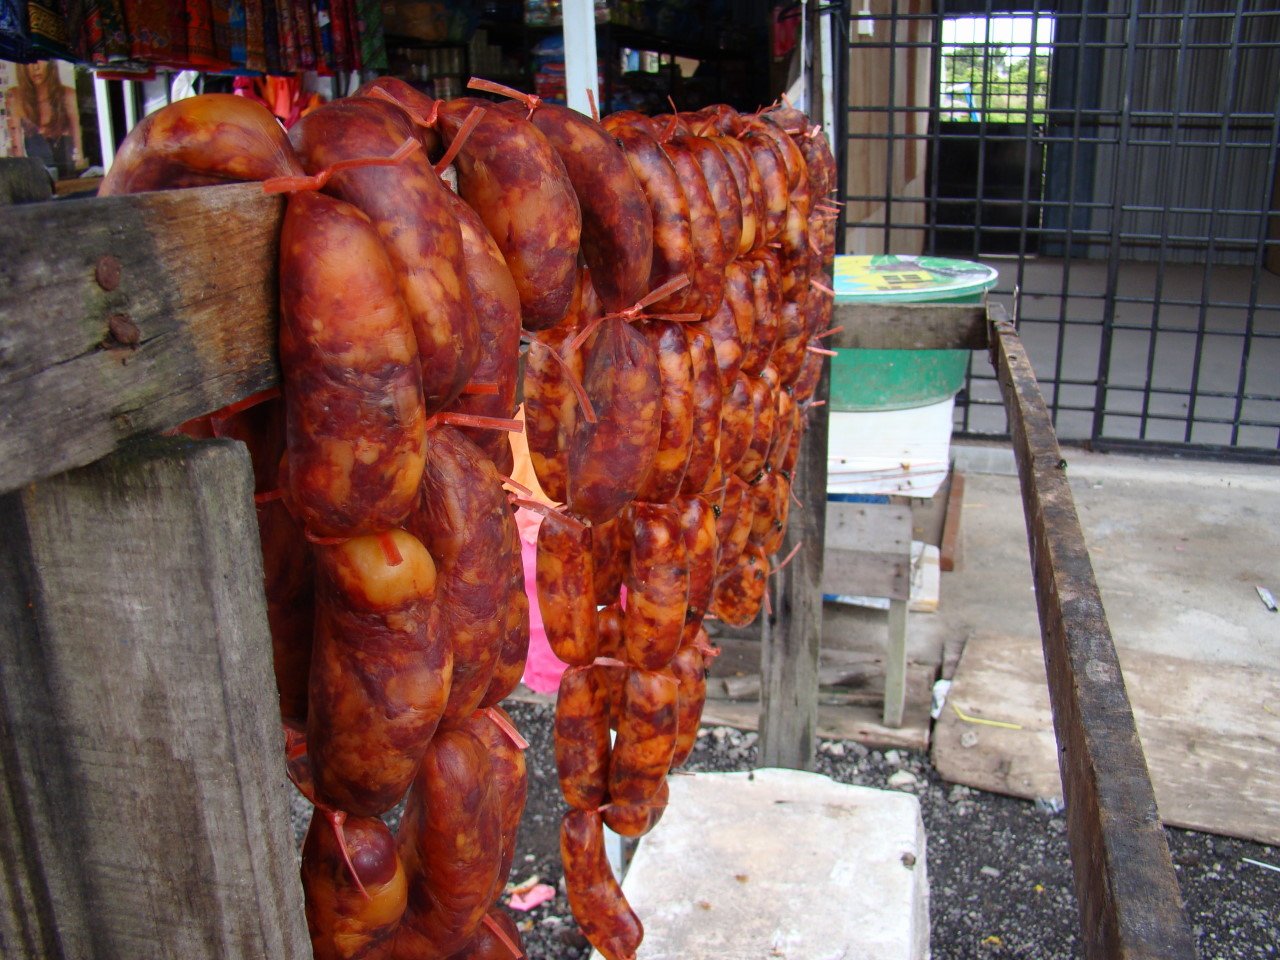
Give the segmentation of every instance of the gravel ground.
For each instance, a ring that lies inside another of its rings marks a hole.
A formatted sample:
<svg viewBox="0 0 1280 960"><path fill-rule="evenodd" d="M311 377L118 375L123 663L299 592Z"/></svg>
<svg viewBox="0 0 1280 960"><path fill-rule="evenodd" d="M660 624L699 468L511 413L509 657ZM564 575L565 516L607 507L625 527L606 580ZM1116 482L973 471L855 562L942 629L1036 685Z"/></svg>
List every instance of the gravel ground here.
<svg viewBox="0 0 1280 960"><path fill-rule="evenodd" d="M913 792L920 799L925 826L930 890L931 939L933 960L1020 958L1054 960L1081 956L1064 817L1032 803L946 783L936 775L926 755L907 751L875 751L851 741L821 741L816 770L840 782ZM1239 960L1280 956L1280 874L1246 862L1242 857L1280 866L1280 848L1169 828L1166 832L1202 960ZM516 913L531 960L586 960L591 951L577 929L560 886L558 823L564 808L557 787L551 734L552 706L539 703L514 703L509 710L531 745L526 755L530 774L530 793L512 875L514 882L536 876L561 891L556 898L526 913ZM739 771L756 765L756 735L725 727L704 727L687 768L698 771ZM295 805L294 825L301 837L307 811Z"/></svg>

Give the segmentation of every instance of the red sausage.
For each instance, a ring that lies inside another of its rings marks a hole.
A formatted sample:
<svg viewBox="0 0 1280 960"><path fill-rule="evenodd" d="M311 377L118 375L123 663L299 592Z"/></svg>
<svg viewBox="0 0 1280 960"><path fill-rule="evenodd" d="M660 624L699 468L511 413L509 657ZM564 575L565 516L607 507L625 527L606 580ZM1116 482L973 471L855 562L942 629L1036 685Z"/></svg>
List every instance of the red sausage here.
<svg viewBox="0 0 1280 960"><path fill-rule="evenodd" d="M677 137L661 146L677 174L689 207L691 236L694 258L693 282L699 296L699 309L704 317L714 314L723 296L725 267L735 254L737 250L727 250L715 202L701 166L689 146L690 137Z"/></svg>
<svg viewBox="0 0 1280 960"><path fill-rule="evenodd" d="M630 838L637 838L645 835L658 823L669 801L669 782L664 779L653 799L647 803L630 805L611 803L605 806L602 811L605 825L618 834Z"/></svg>
<svg viewBox="0 0 1280 960"><path fill-rule="evenodd" d="M524 327L535 331L558 323L567 312L572 296L582 225L580 208L562 161L536 127L521 115L493 108L492 103L474 98L462 98L442 103L439 113L440 131L450 147L473 108L483 108L487 111L466 140L456 158L459 193L479 214L503 253L520 296Z"/></svg>
<svg viewBox="0 0 1280 960"><path fill-rule="evenodd" d="M599 657L617 661L617 665L600 664L599 669L603 671L603 682L607 692L606 696L609 726L616 730L622 710L624 686L627 669L623 661L625 650L623 631L623 612L618 600L599 610L597 616L599 631Z"/></svg>
<svg viewBox="0 0 1280 960"><path fill-rule="evenodd" d="M327 818L318 812L314 813L303 845L301 872L308 928L315 960L380 960L389 956L396 927L405 911L407 896L406 878L389 828L378 818L347 817L342 825L344 850ZM357 886L351 875L352 867L361 884Z"/></svg>
<svg viewBox="0 0 1280 960"><path fill-rule="evenodd" d="M670 768L677 734L677 682L665 673L630 668L624 686L624 703L610 760L608 793L611 801L626 804L641 804L652 800Z"/></svg>
<svg viewBox="0 0 1280 960"><path fill-rule="evenodd" d="M488 912L470 941L461 949L450 956L448 960L514 960L525 955L519 928L509 914L498 907L493 907Z"/></svg>
<svg viewBox="0 0 1280 960"><path fill-rule="evenodd" d="M568 667L562 675L557 698L554 731L555 752L561 790L569 807L586 810L595 810L603 804L606 796L610 750L608 690L606 680L606 667L600 666Z"/></svg>
<svg viewBox="0 0 1280 960"><path fill-rule="evenodd" d="M430 452L417 505L407 521L408 529L419 537L436 558L438 566L437 607L438 627L452 644L454 655L453 679L443 724L448 725L464 721L486 696L502 645L508 601L508 580L501 575L511 570L511 553L518 549L518 532L501 480L491 461L458 431L444 425L431 431Z"/></svg>
<svg viewBox="0 0 1280 960"><path fill-rule="evenodd" d="M450 191L446 191L448 206L460 229L467 282L478 326L479 340L483 346L472 374L473 384L496 388L493 393L470 393L465 386L462 394L449 405L449 410L472 415L497 418L511 418L515 412L516 381L518 376L521 326L520 302L515 285L501 252L477 214ZM485 452L503 474L511 474L513 457L510 444L504 432L463 427L460 431Z"/></svg>
<svg viewBox="0 0 1280 960"><path fill-rule="evenodd" d="M720 432L720 463L726 473L735 472L750 444L754 431L756 415L753 403L752 383L754 379L740 373L731 383L723 399Z"/></svg>
<svg viewBox="0 0 1280 960"><path fill-rule="evenodd" d="M730 136L719 136L712 139L726 158L738 188L743 214L743 229L737 253L741 256L763 245L766 241L766 202L763 182L749 151L740 141Z"/></svg>
<svg viewBox="0 0 1280 960"><path fill-rule="evenodd" d="M630 126L616 124L613 115L604 119L604 126L619 142L649 202L653 226L653 253L648 288L653 290L679 277L687 278L689 285L657 302L652 308L657 312L701 311L702 305L695 282L695 256L689 204L677 173L660 146L653 137Z"/></svg>
<svg viewBox="0 0 1280 960"><path fill-rule="evenodd" d="M739 462L736 471L738 476L749 482L754 481L759 473L763 469L774 431L776 415L776 406L773 389L769 386L769 380L762 376L751 379L750 385L754 420L754 427L748 449Z"/></svg>
<svg viewBox="0 0 1280 960"><path fill-rule="evenodd" d="M775 347L779 333L781 302L779 281L780 271L777 258L771 251L761 251L747 261L752 291L753 315L753 329L743 357L742 371L753 376L759 374L769 360Z"/></svg>
<svg viewBox="0 0 1280 960"><path fill-rule="evenodd" d="M747 543L753 525L756 505L749 486L735 476L730 481L742 486L741 498L736 511L733 524L727 533L721 536L718 542L720 551L717 561L717 579L726 575L738 562Z"/></svg>
<svg viewBox="0 0 1280 960"><path fill-rule="evenodd" d="M574 513L597 524L616 516L625 503L633 499L648 474L657 451L660 428L658 358L644 336L620 319L612 318L602 322L588 358L583 384L598 419L594 424L578 417L570 440L568 503Z"/></svg>
<svg viewBox="0 0 1280 960"><path fill-rule="evenodd" d="M765 204L764 219L766 243L777 239L783 228L790 193L787 180L787 173L782 155L770 137L757 131L749 131L740 140L748 151L760 176L763 187Z"/></svg>
<svg viewBox="0 0 1280 960"><path fill-rule="evenodd" d="M449 690L452 657L447 638L434 633L431 621L438 572L426 548L410 534L397 529L384 535L353 538L339 545L316 547L318 577L315 638L310 679L307 742L317 793L323 803L359 816L374 816L389 810L404 794L439 722Z"/></svg>
<svg viewBox="0 0 1280 960"><path fill-rule="evenodd" d="M690 496L677 501L689 572L689 586L686 619L682 629L682 643L689 643L691 632L695 634L709 605L718 549L717 518L709 499L704 496Z"/></svg>
<svg viewBox="0 0 1280 960"><path fill-rule="evenodd" d="M692 360L685 334L679 323L652 319L639 326L654 352L658 362L660 394L660 423L658 447L649 473L636 494L637 499L658 503L667 503L679 493L692 451L694 427L694 390Z"/></svg>
<svg viewBox="0 0 1280 960"><path fill-rule="evenodd" d="M623 623L626 661L629 665L657 671L667 664L679 646L688 600L689 574L680 514L674 505L637 502L634 508L634 530L626 583L627 597Z"/></svg>
<svg viewBox="0 0 1280 960"><path fill-rule="evenodd" d="M739 248L742 241L743 221L742 201L734 175L720 147L707 136L690 136L682 139L682 144L690 151L697 162L706 181L720 225L724 263L729 262L741 252Z"/></svg>
<svg viewBox="0 0 1280 960"><path fill-rule="evenodd" d="M426 423L416 345L391 264L369 219L349 204L311 192L290 197L281 235L281 309L280 354L288 416L289 479L291 498L308 530L321 536L350 536L384 530L399 523L411 507L422 472Z"/></svg>
<svg viewBox="0 0 1280 960"><path fill-rule="evenodd" d="M585 936L607 960L634 960L643 936L643 926L629 905L610 867L604 847L602 818L597 811L571 810L566 813L562 822L560 845L567 893L571 909Z"/></svg>
<svg viewBox="0 0 1280 960"><path fill-rule="evenodd" d="M510 696L522 679L528 652L530 631L529 610L529 599L525 589L525 579L518 531L514 526L506 527L510 541L507 546L509 571L505 586L506 594L506 610L502 617L502 627L496 660L488 688L480 703L481 708L493 707Z"/></svg>
<svg viewBox="0 0 1280 960"><path fill-rule="evenodd" d="M302 169L281 126L267 108L246 98L227 94L208 94L175 102L144 118L122 143L99 190L99 196L111 196L141 192L302 175Z"/></svg>
<svg viewBox="0 0 1280 960"><path fill-rule="evenodd" d="M706 677L704 656L696 642L683 646L673 660L669 668L678 685L678 714L676 747L671 766L675 769L682 765L688 758L696 744L697 734L706 697ZM701 642L709 645L705 632L701 632Z"/></svg>
<svg viewBox="0 0 1280 960"><path fill-rule="evenodd" d="M439 732L430 745L411 789L397 837L397 847L409 881L408 907L397 931L393 957L406 960L422 957L446 957L468 942L500 889L498 881L502 863L502 821L501 798L482 745L467 731L456 729Z"/></svg>
<svg viewBox="0 0 1280 960"><path fill-rule="evenodd" d="M591 526L595 602L598 607L613 603L617 600L625 576L630 550L632 523L628 508L624 508L618 516L611 520Z"/></svg>
<svg viewBox="0 0 1280 960"><path fill-rule="evenodd" d="M500 890L507 882L515 854L517 833L526 804L528 781L527 767L522 748L513 738L516 728L510 716L498 706L474 713L464 727L480 744L487 759L499 799L501 826L501 864L495 888Z"/></svg>
<svg viewBox="0 0 1280 960"><path fill-rule="evenodd" d="M581 253L592 273L594 285L606 309L616 312L630 306L645 295L652 264L653 224L649 203L623 151L601 126L569 108L542 101L530 118L560 156L582 210ZM524 109L515 103L506 106Z"/></svg>
<svg viewBox="0 0 1280 960"><path fill-rule="evenodd" d="M538 601L548 641L557 658L571 665L581 666L590 664L597 654L596 594L592 542L592 529L573 518L552 511L545 516L539 527L536 560L536 578Z"/></svg>
<svg viewBox="0 0 1280 960"><path fill-rule="evenodd" d="M324 190L356 206L370 218L391 261L417 337L428 415L453 400L470 378L481 354L479 330L468 283L459 227L447 201L447 190L421 151L392 166L362 166L335 172ZM293 127L289 135L308 173L316 172L339 161L392 155L401 144L415 136L413 127L402 112L390 104L369 98L337 101L311 113Z"/></svg>
<svg viewBox="0 0 1280 960"><path fill-rule="evenodd" d="M717 582L711 613L732 627L745 627L755 620L762 605L767 584L768 562L761 547L755 544L748 544L737 564Z"/></svg>
<svg viewBox="0 0 1280 960"><path fill-rule="evenodd" d="M717 364L714 340L704 323L683 325L691 364L693 401L692 424L693 430L688 464L680 488L681 493L687 495L700 492L705 489L718 455L718 443L724 392L724 382Z"/></svg>
<svg viewBox="0 0 1280 960"><path fill-rule="evenodd" d="M716 519L716 540L717 548L716 557L717 569L722 567L726 569L736 560L736 552L730 557L728 551L735 549L732 544L734 532L738 525L739 514L744 510L748 489L748 485L734 474L726 478L725 492L721 509Z"/></svg>

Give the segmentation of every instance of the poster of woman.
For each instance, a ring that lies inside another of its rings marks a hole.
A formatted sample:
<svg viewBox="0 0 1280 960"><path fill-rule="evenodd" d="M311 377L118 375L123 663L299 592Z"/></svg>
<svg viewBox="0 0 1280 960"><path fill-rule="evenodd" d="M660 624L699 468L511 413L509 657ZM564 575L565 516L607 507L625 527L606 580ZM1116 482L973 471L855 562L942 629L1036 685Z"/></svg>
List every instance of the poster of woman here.
<svg viewBox="0 0 1280 960"><path fill-rule="evenodd" d="M4 103L9 155L30 157L40 160L46 167L56 169L59 178L73 177L87 166L82 137L73 66L57 61L37 61L27 64L4 64Z"/></svg>

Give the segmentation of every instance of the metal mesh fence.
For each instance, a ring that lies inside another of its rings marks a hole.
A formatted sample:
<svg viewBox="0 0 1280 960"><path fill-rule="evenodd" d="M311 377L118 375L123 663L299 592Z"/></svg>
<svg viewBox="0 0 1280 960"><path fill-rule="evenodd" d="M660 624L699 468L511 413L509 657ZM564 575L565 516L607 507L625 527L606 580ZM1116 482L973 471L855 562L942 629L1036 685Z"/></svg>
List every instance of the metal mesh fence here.
<svg viewBox="0 0 1280 960"><path fill-rule="evenodd" d="M1277 141L1280 134L1280 9L1265 0L934 0L873 0L841 8L849 55L838 83L848 96L843 146L846 253L924 253L982 261L1001 272L995 292L1015 313L1061 437L1094 445L1280 459L1280 182L1277 178ZM997 389L984 357L977 359L957 401L955 426L960 435L1002 434L1006 429Z"/></svg>

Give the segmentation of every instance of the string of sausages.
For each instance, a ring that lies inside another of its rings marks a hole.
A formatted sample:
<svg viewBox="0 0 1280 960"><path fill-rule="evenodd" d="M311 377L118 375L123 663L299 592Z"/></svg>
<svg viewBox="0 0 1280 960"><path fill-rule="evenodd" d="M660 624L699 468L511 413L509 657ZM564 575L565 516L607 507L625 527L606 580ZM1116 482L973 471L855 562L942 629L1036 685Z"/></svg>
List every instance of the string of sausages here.
<svg viewBox="0 0 1280 960"><path fill-rule="evenodd" d="M317 958L491 958L523 955L517 928L494 904L509 875L527 785L520 734L498 705L520 681L528 642L528 608L513 510L523 504L544 514L537 542L537 597L552 649L566 664L555 719L557 768L568 807L560 838L570 905L587 937L610 960L633 957L643 933L604 857L603 826L639 837L663 814L667 773L691 753L705 695L706 615L745 626L764 602L769 559L781 546L804 415L821 371L820 332L829 324L834 162L822 134L788 106L745 116L725 107L655 119L622 112L598 121L524 95L500 104L468 98L440 103L385 77L307 116L286 135L263 108L243 98L213 95L177 102L148 117L127 138L102 188L105 195L256 179L287 198L279 248L281 388L183 425L184 433L243 440L253 461L266 597L290 778L316 807L301 861L308 922ZM510 492L511 447L520 342L527 343L523 393L531 461L552 508ZM405 813L394 837L380 818L404 798ZM457 194L439 175L453 165Z"/></svg>

